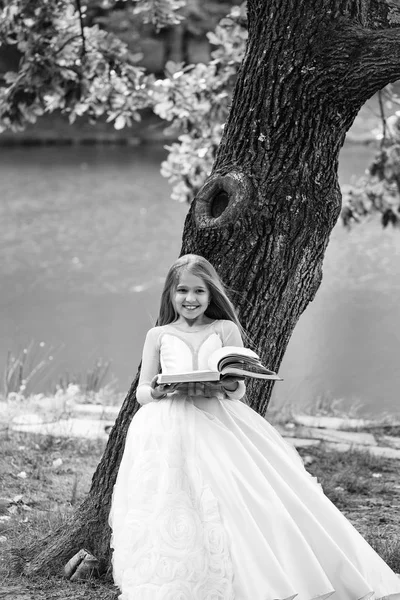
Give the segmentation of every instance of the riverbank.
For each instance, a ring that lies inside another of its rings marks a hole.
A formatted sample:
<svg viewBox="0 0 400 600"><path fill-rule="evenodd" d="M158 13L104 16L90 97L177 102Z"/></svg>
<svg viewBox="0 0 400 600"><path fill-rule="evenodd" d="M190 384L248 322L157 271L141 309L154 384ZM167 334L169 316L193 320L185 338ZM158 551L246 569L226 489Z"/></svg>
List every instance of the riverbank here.
<svg viewBox="0 0 400 600"><path fill-rule="evenodd" d="M137 146L143 144L160 144L170 142L176 138L164 132L169 123L159 118L150 110L144 110L141 121L133 123L131 127L127 127L121 130L116 130L112 124L100 119L93 126L87 118L79 118L71 125L67 117L57 112L43 116L35 124L30 124L22 131L16 132L6 131L0 134L0 147L18 146L77 145L114 145ZM375 95L362 107L346 137L347 143L364 144L372 144L376 143L382 128L378 101ZM387 110L387 116L395 112L396 107Z"/></svg>
<svg viewBox="0 0 400 600"><path fill-rule="evenodd" d="M0 402L0 430L4 435L25 434L46 436L52 438L98 440L106 442L117 417L123 400L123 394L104 396L100 393L88 401L80 394L78 386L72 385L64 391L60 390L52 397L35 396L19 401ZM288 442L298 449L315 448L323 447L325 451L346 452L351 451L366 452L376 457L400 460L400 421L390 416L380 419L355 418L344 415L303 414L287 410L269 411L266 418ZM104 399L113 400L113 404L107 404Z"/></svg>
<svg viewBox="0 0 400 600"><path fill-rule="evenodd" d="M121 130L116 130L112 124L100 119L93 125L85 118L79 118L71 125L67 117L56 112L42 117L34 124L30 124L22 131L15 132L7 131L0 134L0 147L31 146L68 146L119 145L133 147L143 144L159 144L171 141L176 138L166 135L164 131L168 124L150 111L143 111L141 121L133 123L132 127L127 127Z"/></svg>

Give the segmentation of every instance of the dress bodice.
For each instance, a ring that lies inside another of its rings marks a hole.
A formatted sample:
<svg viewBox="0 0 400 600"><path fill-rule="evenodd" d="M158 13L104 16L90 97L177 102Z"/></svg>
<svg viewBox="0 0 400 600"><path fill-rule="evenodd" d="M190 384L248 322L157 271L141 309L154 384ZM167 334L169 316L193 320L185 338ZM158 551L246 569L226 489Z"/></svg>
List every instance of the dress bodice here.
<svg viewBox="0 0 400 600"><path fill-rule="evenodd" d="M183 332L176 329L172 326L167 327L160 340L160 360L161 368L163 373L168 373L189 372L195 370L204 370L209 368L208 363L209 356L217 349L222 347L223 343L219 334L213 329L212 324L204 330L197 332Z"/></svg>
<svg viewBox="0 0 400 600"><path fill-rule="evenodd" d="M212 322L196 331L183 331L173 323L152 328L147 334L143 350L141 371L136 396L139 403L143 404L153 401L151 383L160 372L172 374L177 373L208 369L208 359L214 351L224 346L243 346L240 332L236 324L231 321L221 319ZM239 382L239 388L234 392L230 393L230 398L242 398L245 392L244 382Z"/></svg>

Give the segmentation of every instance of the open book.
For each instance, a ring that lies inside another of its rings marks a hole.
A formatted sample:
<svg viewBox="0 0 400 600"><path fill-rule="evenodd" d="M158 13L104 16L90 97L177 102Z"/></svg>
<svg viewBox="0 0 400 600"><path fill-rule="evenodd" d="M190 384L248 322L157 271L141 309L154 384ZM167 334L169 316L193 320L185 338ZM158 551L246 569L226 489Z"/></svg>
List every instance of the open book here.
<svg viewBox="0 0 400 600"><path fill-rule="evenodd" d="M278 374L270 370L263 366L258 355L250 349L232 346L225 346L213 352L208 359L208 363L209 369L178 373L162 374L158 375L157 384L164 384L192 382L218 381L223 378L229 376L240 378L250 377L254 378L283 381Z"/></svg>

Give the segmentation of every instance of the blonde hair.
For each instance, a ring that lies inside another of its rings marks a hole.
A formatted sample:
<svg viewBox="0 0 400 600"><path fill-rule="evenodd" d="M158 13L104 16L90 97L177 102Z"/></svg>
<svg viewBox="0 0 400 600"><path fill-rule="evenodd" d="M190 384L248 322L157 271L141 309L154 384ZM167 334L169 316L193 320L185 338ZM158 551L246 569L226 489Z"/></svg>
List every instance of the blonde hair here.
<svg viewBox="0 0 400 600"><path fill-rule="evenodd" d="M179 283L180 276L183 271L187 271L203 280L210 294L210 303L205 312L206 316L212 319L224 319L232 321L237 325L243 337L246 338L246 334L238 319L235 309L227 294L225 287L212 264L201 256L193 254L186 254L175 261L169 270L165 282L161 298L160 308L157 325L163 325L171 323L177 320L178 316L173 304L172 297Z"/></svg>

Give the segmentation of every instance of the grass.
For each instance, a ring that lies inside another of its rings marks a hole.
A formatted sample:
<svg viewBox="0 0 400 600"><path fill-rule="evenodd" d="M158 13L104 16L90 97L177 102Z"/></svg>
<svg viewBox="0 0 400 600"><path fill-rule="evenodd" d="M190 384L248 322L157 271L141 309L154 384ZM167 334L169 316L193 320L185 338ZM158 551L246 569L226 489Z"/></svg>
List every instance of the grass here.
<svg viewBox="0 0 400 600"><path fill-rule="evenodd" d="M27 578L19 577L14 579L5 589L0 579L0 588L1 598L5 600L45 600L117 600L118 596L115 586L107 582L100 580L93 580L82 583L78 582L72 583L64 579L47 578L41 577ZM3 595L3 589L6 590L7 595Z"/></svg>
<svg viewBox="0 0 400 600"><path fill-rule="evenodd" d="M105 442L76 439L68 439L12 432L1 437L0 479L0 592L6 589L10 595L5 597L15 600L27 600L32 597L48 600L58 599L113 600L117 598L116 588L108 581L95 580L83 583L71 583L65 579L55 578L25 578L14 574L10 560L10 550L38 540L64 523L73 510L75 505L83 500L89 489L92 476L104 450Z"/></svg>
<svg viewBox="0 0 400 600"><path fill-rule="evenodd" d="M72 583L62 578L26 578L12 574L9 557L10 549L33 541L52 531L66 520L75 505L83 499L89 488L92 475L104 450L105 441L70 440L30 434L13 432L4 435L1 440L2 452L0 463L0 539L0 590L9 589L9 600L24 600L33 596L38 600L65 600L69 599L102 600L116 600L118 593L110 581L96 580L80 583ZM301 449L300 454L306 459L308 471L318 478L328 496L363 535L395 572L400 572L400 525L398 517L400 509L400 490L394 487L398 481L398 463L363 452L350 451L342 453L328 450L322 446ZM24 471L27 477L20 477Z"/></svg>
<svg viewBox="0 0 400 600"><path fill-rule="evenodd" d="M0 395L0 399L14 405L29 405L39 412L45 404L47 410L53 408L48 405L51 400L53 405L60 404L59 399L69 400L72 392L78 397L81 402L108 404L122 403L122 395L114 390L115 378L106 384L106 380L110 377L111 362L100 358L96 360L92 368L88 368L86 372L74 374L66 373L59 377L56 385L47 383L47 387L51 386L52 392L42 393L36 393L42 386L43 380L48 379L54 368L54 354L60 351L62 347L57 349L47 346L45 342L39 342L31 341L26 347L16 353L9 351L3 368Z"/></svg>
<svg viewBox="0 0 400 600"><path fill-rule="evenodd" d="M394 572L400 573L400 537L393 537L390 532L385 531L385 528L376 528L367 533L366 538L368 542L383 559L386 563L390 565Z"/></svg>
<svg viewBox="0 0 400 600"><path fill-rule="evenodd" d="M345 452L329 451L323 445L316 447L301 448L299 452L303 458L307 457L307 469L321 484L326 495L343 513L370 544L395 572L400 573L400 479L398 473L399 466L398 461L375 456L366 451L362 452L353 450Z"/></svg>
<svg viewBox="0 0 400 600"><path fill-rule="evenodd" d="M109 388L111 388L116 381L114 378L110 383L106 385L106 380L110 373L111 361L105 361L102 359L97 359L93 367L88 369L85 373L76 374L72 374L67 373L63 376L59 378L59 388L66 390L71 383L77 385L88 398L92 398Z"/></svg>
<svg viewBox="0 0 400 600"><path fill-rule="evenodd" d="M21 394L32 393L34 387L40 385L41 381L52 370L54 354L56 351L54 348L46 346L45 342L39 342L31 341L28 345L16 354L9 351L7 355L3 371L3 394L6 399L12 394Z"/></svg>

